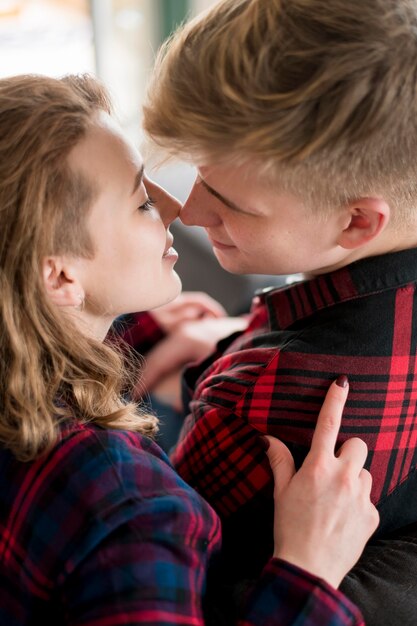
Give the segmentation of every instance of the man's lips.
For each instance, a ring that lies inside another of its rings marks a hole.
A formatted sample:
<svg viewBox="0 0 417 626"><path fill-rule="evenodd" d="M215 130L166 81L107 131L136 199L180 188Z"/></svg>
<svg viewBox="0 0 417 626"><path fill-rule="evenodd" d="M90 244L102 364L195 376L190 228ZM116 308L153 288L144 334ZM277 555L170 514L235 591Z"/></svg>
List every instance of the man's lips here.
<svg viewBox="0 0 417 626"><path fill-rule="evenodd" d="M235 246L228 244L223 243L209 236L209 240L211 244L214 248L222 249L227 250L225 249L230 249L235 248Z"/></svg>

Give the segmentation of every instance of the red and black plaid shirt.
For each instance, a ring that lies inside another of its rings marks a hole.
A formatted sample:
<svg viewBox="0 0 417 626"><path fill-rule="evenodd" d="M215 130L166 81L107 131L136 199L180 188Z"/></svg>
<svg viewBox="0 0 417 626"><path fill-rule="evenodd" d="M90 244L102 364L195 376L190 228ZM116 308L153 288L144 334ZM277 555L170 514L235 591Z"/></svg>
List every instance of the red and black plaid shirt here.
<svg viewBox="0 0 417 626"><path fill-rule="evenodd" d="M258 433L267 433L286 441L299 464L309 448L317 416L330 382L340 374L349 375L350 391L343 419L339 442L357 435L367 443L369 452L366 466L373 475L372 497L381 514L380 534L417 520L417 439L416 416L417 385L415 374L417 351L417 318L416 314L417 248L376 257L368 258L336 271L286 288L272 290L255 298L251 322L246 332L220 343L213 357L187 371L185 380L188 393L189 413L172 459L181 476L209 501L223 519L225 550L230 545L232 560L239 563L239 549L245 541L247 549L238 566L239 574L251 574L254 566L261 567L270 550L272 510L272 479L267 460L257 438Z"/></svg>
<svg viewBox="0 0 417 626"><path fill-rule="evenodd" d="M175 467L186 481L208 500L224 520L226 535L237 544L245 535L253 538L255 560L262 551L257 548L261 537L267 536L265 517L270 515L271 476L267 461L257 439L258 432L278 437L288 444L299 463L309 448L318 413L330 381L340 374L348 374L351 390L344 413L339 442L357 435L367 443L369 452L366 466L373 475L372 499L378 506L381 516L380 534L417 520L417 408L417 382L415 374L417 354L417 248L394 253L365 259L339 270L287 288L272 290L255 298L252 321L247 331L227 344L220 344L214 358L190 369L185 376L189 394L189 412L177 447L172 456Z"/></svg>

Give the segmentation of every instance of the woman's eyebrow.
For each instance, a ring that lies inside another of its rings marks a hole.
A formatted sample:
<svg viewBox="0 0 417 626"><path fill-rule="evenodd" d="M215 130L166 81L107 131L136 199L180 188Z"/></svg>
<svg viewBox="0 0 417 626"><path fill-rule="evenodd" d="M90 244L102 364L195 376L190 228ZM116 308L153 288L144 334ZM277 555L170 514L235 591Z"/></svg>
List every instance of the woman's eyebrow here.
<svg viewBox="0 0 417 626"><path fill-rule="evenodd" d="M138 171L135 177L133 188L131 195L134 195L137 190L142 183L143 179L144 171L144 167L143 163L141 167Z"/></svg>
<svg viewBox="0 0 417 626"><path fill-rule="evenodd" d="M243 212L243 210L236 205L234 203L223 196L217 191L214 189L200 176L200 181L203 186L208 192L219 200L227 206L236 211Z"/></svg>

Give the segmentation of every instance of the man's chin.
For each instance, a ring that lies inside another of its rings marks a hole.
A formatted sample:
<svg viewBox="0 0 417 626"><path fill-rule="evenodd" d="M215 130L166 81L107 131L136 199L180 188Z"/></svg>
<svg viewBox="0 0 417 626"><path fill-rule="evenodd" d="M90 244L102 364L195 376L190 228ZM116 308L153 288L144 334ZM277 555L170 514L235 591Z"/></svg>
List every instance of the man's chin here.
<svg viewBox="0 0 417 626"><path fill-rule="evenodd" d="M248 267L244 263L234 260L226 258L220 254L218 255L215 251L215 255L221 267L226 271L232 274L239 275L251 274L256 273L252 268Z"/></svg>

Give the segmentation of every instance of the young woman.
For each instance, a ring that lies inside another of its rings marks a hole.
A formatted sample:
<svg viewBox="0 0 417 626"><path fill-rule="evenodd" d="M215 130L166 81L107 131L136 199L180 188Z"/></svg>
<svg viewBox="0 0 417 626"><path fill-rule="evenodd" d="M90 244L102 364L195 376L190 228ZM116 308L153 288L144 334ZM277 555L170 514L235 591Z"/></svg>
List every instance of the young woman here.
<svg viewBox="0 0 417 626"><path fill-rule="evenodd" d="M180 291L180 281L173 268L177 257L168 227L181 209L176 201L145 177L142 159L113 119L106 92L90 77L67 77L61 80L37 76L22 76L0 80L0 481L0 623L10 626L59 624L99 626L126 624L201 626L204 622L201 606L207 567L220 546L220 526L215 512L180 479L152 438L157 428L157 419L125 400L127 387L134 385L123 357L105 340L112 321L122 314L151 309L174 299ZM311 454L296 475L288 451L275 439L265 442L276 481L276 525L274 554L249 598L241 626L305 623L336 626L361 623L360 613L335 587L354 563L377 523L377 515L369 500L370 475L362 469L366 452L360 442L351 441L335 456L334 447L347 385L343 378L333 385L319 420Z"/></svg>

